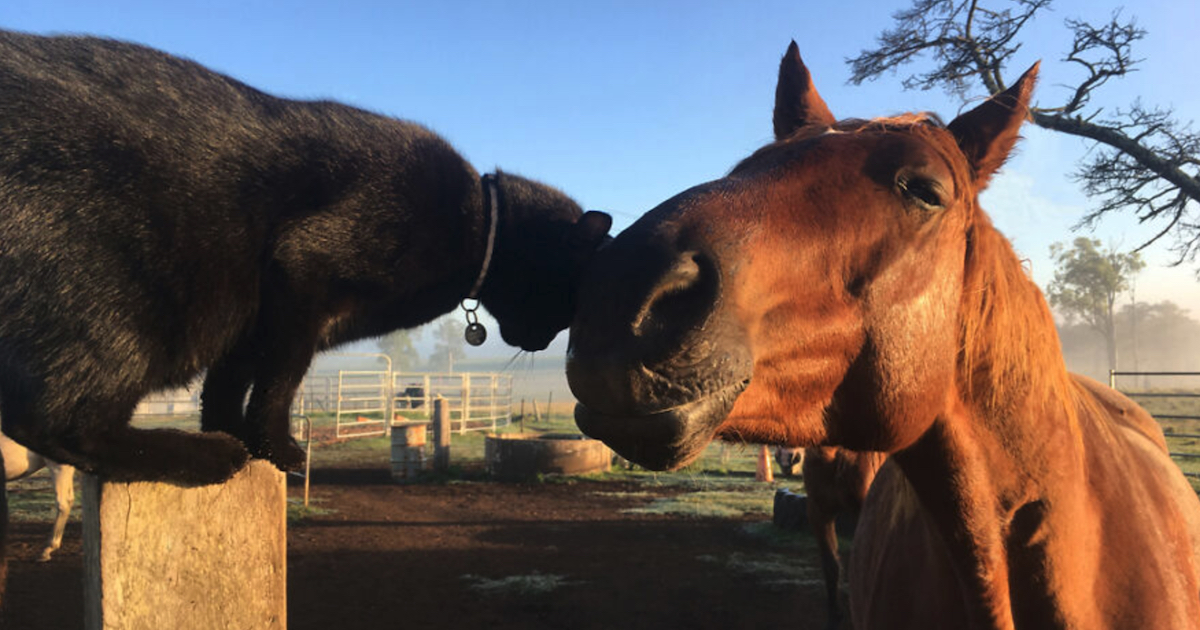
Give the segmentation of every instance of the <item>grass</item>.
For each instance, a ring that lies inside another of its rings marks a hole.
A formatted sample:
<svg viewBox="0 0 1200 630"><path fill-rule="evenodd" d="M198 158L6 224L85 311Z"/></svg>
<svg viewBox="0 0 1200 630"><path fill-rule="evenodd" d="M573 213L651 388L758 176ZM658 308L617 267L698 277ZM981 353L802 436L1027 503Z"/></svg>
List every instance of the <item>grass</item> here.
<svg viewBox="0 0 1200 630"><path fill-rule="evenodd" d="M1173 454L1173 458L1183 471L1189 474L1189 480L1194 488L1200 493L1200 438L1183 436L1200 435L1200 398L1188 396L1171 396L1171 394L1196 394L1196 390L1157 389L1125 392L1125 393L1157 419L1163 428L1169 450ZM1192 418L1178 418L1178 416L1192 416ZM1143 394L1156 394L1147 397Z"/></svg>
<svg viewBox="0 0 1200 630"><path fill-rule="evenodd" d="M315 516L322 516L336 513L336 510L316 506L315 504L324 502L325 500L311 497L308 506L304 506L301 498L297 497L289 497L287 500L287 521L289 525L297 524Z"/></svg>
<svg viewBox="0 0 1200 630"><path fill-rule="evenodd" d="M1126 395L1133 399L1141 406L1153 415L1181 415L1200 416L1200 398L1192 397L1200 392L1193 390L1167 389L1154 389L1150 390L1137 390L1125 391ZM1200 423L1200 420L1193 420L1194 423ZM1155 394L1155 396L1148 396L1144 394ZM1181 396L1172 396L1177 393ZM1192 396L1183 396L1185 394Z"/></svg>
<svg viewBox="0 0 1200 630"><path fill-rule="evenodd" d="M56 505L53 478L44 470L25 479L8 484L7 494L9 517L13 522L53 522L56 511ZM71 511L70 520L75 521L80 518L81 510L77 507ZM76 496L80 494L77 487ZM78 474L75 482L79 482Z"/></svg>
<svg viewBox="0 0 1200 630"><path fill-rule="evenodd" d="M514 595L527 596L548 594L565 586L577 584L560 575L544 574L535 571L528 575L516 575L493 579L471 574L463 575L461 578L469 582L468 588L484 595Z"/></svg>
<svg viewBox="0 0 1200 630"><path fill-rule="evenodd" d="M386 436L374 436L327 443L317 443L313 445L310 465L314 468L332 468L358 464L370 464L377 463L381 466L390 466L390 438Z"/></svg>
<svg viewBox="0 0 1200 630"><path fill-rule="evenodd" d="M648 491L599 491L591 493L594 496L618 498L650 498L655 496L654 494Z"/></svg>
<svg viewBox="0 0 1200 630"><path fill-rule="evenodd" d="M535 481L542 483L574 483L580 479L619 483L631 483L647 487L647 497L653 487L684 491L671 497L657 499L640 510L648 513L725 518L739 517L750 514L769 514L775 485L754 481L756 447L713 443L696 462L677 472L658 472L615 466L610 472L581 476L541 475ZM312 468L371 467L390 468L391 439L385 435L314 443L312 450ZM438 474L427 472L422 481L436 483L471 483L487 480L483 472L485 431L451 435L451 471ZM46 475L41 474L10 485L10 509L13 520L50 521L53 516L53 490ZM572 402L557 402L552 413L536 423L529 415L523 424L514 423L501 429L500 433L579 433L573 421ZM143 428L175 428L198 429L196 416L153 416L137 418L136 425ZM321 506L288 504L288 519L294 523L330 512ZM333 426L334 420L331 414L314 414L309 417L317 431ZM797 479L776 482L796 488L802 486Z"/></svg>
<svg viewBox="0 0 1200 630"><path fill-rule="evenodd" d="M580 476L540 475L534 480L539 483L574 483L580 479L608 482L632 483L649 488L683 489L672 497L659 498L636 511L643 513L680 515L693 517L734 518L750 515L770 515L775 485L754 481L757 447L713 443L696 462L682 470L668 473L616 466L610 472ZM351 439L314 446L312 467L316 468L373 465L390 466L390 438L381 436ZM451 435L451 471L442 474L426 473L422 480L428 482L454 483L486 480L483 474L485 431ZM568 404L556 405L556 413L537 422L528 419L523 425L515 423L501 429L498 433L578 433ZM802 486L797 480L786 480L783 485Z"/></svg>
<svg viewBox="0 0 1200 630"><path fill-rule="evenodd" d="M384 436L353 438L316 445L313 450L313 466L333 467L377 462L384 466L390 465L390 437ZM451 437L451 462L469 465L480 465L484 460L486 431L470 431L463 433L454 433ZM574 430L573 419L568 427L564 416L559 416L554 422L524 423L524 432L534 433L557 432L579 432ZM314 419L314 429L334 426L332 417ZM499 429L496 433L516 433L522 430L520 425L514 423ZM433 436L431 430L427 435L427 439L432 444Z"/></svg>
<svg viewBox="0 0 1200 630"><path fill-rule="evenodd" d="M775 526L772 522L759 521L743 523L740 529L741 533L746 536L764 543L768 546L785 550L791 553L798 553L806 557L814 557L817 553L817 540L808 529L802 531L783 529ZM853 547L853 536L839 533L837 537L840 554L845 557Z"/></svg>
<svg viewBox="0 0 1200 630"><path fill-rule="evenodd" d="M654 499L648 506L626 509L628 513L666 514L705 518L738 518L749 515L771 515L773 498L770 492L732 490L710 490L685 493L673 496Z"/></svg>
<svg viewBox="0 0 1200 630"><path fill-rule="evenodd" d="M800 586L824 586L823 574L818 564L802 560L796 553L750 553L734 552L723 556L711 555L696 556L698 560L718 566L722 569L746 576L753 579L769 590L790 593Z"/></svg>
<svg viewBox="0 0 1200 630"><path fill-rule="evenodd" d="M723 555L703 555L696 558L725 570L740 574L754 580L769 590L792 594L798 586L824 587L823 573L817 560L819 554L816 539L807 531L784 530L776 527L771 522L750 522L740 525L741 534L765 545L769 550L761 552L740 552ZM852 549L852 539L839 535L839 552L844 560Z"/></svg>
<svg viewBox="0 0 1200 630"><path fill-rule="evenodd" d="M800 479L779 478L773 485L754 481L757 447L714 443L690 466L674 472L655 472L634 467L614 466L610 472L576 477L543 474L535 480L541 483L573 483L579 479L635 484L651 490L655 488L681 489L670 497L657 498L637 512L702 517L731 518L770 513L774 488L782 486L802 493L804 485ZM359 467L390 467L390 437L376 436L313 444L313 468ZM450 472L437 474L427 473L422 480L435 483L470 483L487 480L483 472L485 431L452 435ZM54 511L53 489L45 473L10 485L10 511L14 521L51 521ZM572 402L556 402L552 414L542 416L541 422L534 421L530 412L523 424L514 423L499 430L503 433L579 433L572 418ZM1200 435L1200 420L1160 419L1172 452L1200 455L1200 438L1171 437L1179 434ZM1135 391L1130 395L1152 414L1174 416L1200 416L1200 398L1139 397ZM197 420L194 416L160 416L137 418L136 425L148 428L171 427L196 428ZM322 508L289 506L289 519L296 521L325 513ZM1200 458L1175 457L1183 471L1200 475ZM309 417L318 431L334 426L332 414L314 414ZM1200 492L1200 478L1190 477L1193 486ZM1156 390L1151 393L1170 393L1174 390Z"/></svg>
<svg viewBox="0 0 1200 630"><path fill-rule="evenodd" d="M657 473L649 471L615 469L602 478L670 484L721 483L721 478L732 484L744 477L753 475L755 468L755 447L715 443L709 446L698 461L680 471L669 473ZM349 439L316 445L313 450L313 466L326 466L389 461L390 439L384 435ZM563 411L536 422L529 418L523 424L513 423L498 430L500 434L521 433L541 434L548 433L579 433L567 404L562 404ZM481 464L484 459L485 430L451 435L451 460L466 465ZM314 426L322 426L315 419ZM432 434L427 438L432 441Z"/></svg>
<svg viewBox="0 0 1200 630"><path fill-rule="evenodd" d="M783 529L775 526L772 522L761 521L743 523L740 528L742 535L764 543L769 547L787 550L791 552L802 551L806 553L816 549L815 540L807 530L801 531Z"/></svg>

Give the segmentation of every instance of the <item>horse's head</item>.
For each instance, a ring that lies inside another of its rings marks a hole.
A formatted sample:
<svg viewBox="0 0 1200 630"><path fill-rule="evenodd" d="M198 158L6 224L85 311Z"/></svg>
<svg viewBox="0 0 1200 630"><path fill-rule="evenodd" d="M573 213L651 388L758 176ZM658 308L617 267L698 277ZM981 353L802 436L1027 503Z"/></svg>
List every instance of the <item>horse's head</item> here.
<svg viewBox="0 0 1200 630"><path fill-rule="evenodd" d="M585 267L601 244L607 241L612 217L602 212L583 212L577 203L557 189L515 175L498 172L494 178L494 191L485 195L495 194L498 213L493 258L480 294L480 301L499 322L501 335L506 343L531 351L544 349L558 333L569 326L574 313L576 288Z"/></svg>
<svg viewBox="0 0 1200 630"><path fill-rule="evenodd" d="M679 467L694 458L714 436L794 446L835 443L857 450L894 451L912 443L949 404L955 390L962 347L960 312L974 230L988 221L978 208L977 194L1008 156L1025 115L1037 68L1026 73L1013 87L945 125L924 115L837 122L815 89L793 42L781 64L774 114L776 141L743 160L727 177L688 189L649 212L598 254L585 278L573 328L567 374L579 402L575 415L582 431L605 441L628 459L653 468Z"/></svg>
<svg viewBox="0 0 1200 630"><path fill-rule="evenodd" d="M792 477L796 477L800 476L805 457L805 450L802 448L797 448L777 446L774 450L774 459L779 466L784 476Z"/></svg>

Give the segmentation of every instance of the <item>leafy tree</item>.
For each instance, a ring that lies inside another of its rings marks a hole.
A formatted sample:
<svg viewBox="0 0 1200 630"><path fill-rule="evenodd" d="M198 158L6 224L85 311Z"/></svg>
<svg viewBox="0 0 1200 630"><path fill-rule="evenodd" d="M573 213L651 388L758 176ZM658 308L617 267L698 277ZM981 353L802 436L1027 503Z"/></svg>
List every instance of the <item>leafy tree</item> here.
<svg viewBox="0 0 1200 630"><path fill-rule="evenodd" d="M1031 107L1031 121L1044 128L1091 140L1092 149L1079 165L1075 176L1087 194L1100 202L1079 224L1090 227L1110 211L1127 210L1135 213L1141 222L1156 221L1163 228L1138 250L1166 235L1173 234L1176 264L1195 260L1200 247L1200 134L1175 118L1171 110L1143 104L1139 100L1107 112L1092 103L1093 95L1110 81L1134 71L1140 60L1133 58L1133 44L1147 36L1133 18L1125 19L1117 10L1106 23L1095 25L1079 19L1066 19L1064 41L1071 41L1062 61L1079 70L1059 103ZM893 14L896 27L877 36L878 47L849 60L854 84L872 80L928 54L934 64L931 70L910 74L901 80L905 89L940 87L966 101L980 88L992 96L1007 88L1006 67L1021 45L1022 30L1042 11L1052 5L1050 0L914 0L911 8ZM1043 85L1059 85L1068 78L1055 76L1055 82L1043 81Z"/></svg>
<svg viewBox="0 0 1200 630"><path fill-rule="evenodd" d="M392 359L393 371L410 371L417 368L420 363L420 356L414 345L412 330L397 330L376 341L381 351Z"/></svg>
<svg viewBox="0 0 1200 630"><path fill-rule="evenodd" d="M1138 253L1124 253L1103 249L1099 240L1080 237L1074 240L1072 248L1068 249L1061 243L1052 244L1050 251L1056 265L1054 277L1047 290L1050 303L1058 309L1070 323L1080 320L1104 337L1107 351L1106 355L1109 369L1117 369L1117 350L1115 312L1117 297L1130 288L1130 281L1145 265Z"/></svg>
<svg viewBox="0 0 1200 630"><path fill-rule="evenodd" d="M455 361L465 358L465 342L464 335L465 325L452 315L441 318L433 327L434 349L429 359L430 369L437 371L453 371Z"/></svg>

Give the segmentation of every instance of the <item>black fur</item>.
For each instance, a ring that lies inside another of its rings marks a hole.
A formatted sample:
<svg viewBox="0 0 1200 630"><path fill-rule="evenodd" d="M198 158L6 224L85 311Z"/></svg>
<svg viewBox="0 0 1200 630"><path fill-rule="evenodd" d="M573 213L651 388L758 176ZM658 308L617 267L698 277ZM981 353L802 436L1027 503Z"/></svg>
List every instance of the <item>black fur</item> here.
<svg viewBox="0 0 1200 630"><path fill-rule="evenodd" d="M417 125L330 102L301 102L276 98L185 60L140 46L89 37L44 37L0 32L0 412L7 435L48 457L115 480L167 480L194 485L223 481L253 454L290 468L303 457L288 436L288 408L316 349L422 324L457 307L479 274L490 220L478 173L445 140ZM494 257L480 298L499 321L506 342L539 350L571 320L575 277L611 225L606 214L586 213L555 189L511 175L499 175L501 211ZM153 390L185 384L206 368L202 425L208 434L130 429L128 423L137 401Z"/></svg>

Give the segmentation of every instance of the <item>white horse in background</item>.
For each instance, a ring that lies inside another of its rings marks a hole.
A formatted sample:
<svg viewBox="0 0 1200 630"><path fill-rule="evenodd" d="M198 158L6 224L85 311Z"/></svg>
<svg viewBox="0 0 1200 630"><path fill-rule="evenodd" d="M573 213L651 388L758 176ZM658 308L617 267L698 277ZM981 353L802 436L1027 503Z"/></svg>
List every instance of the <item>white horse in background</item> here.
<svg viewBox="0 0 1200 630"><path fill-rule="evenodd" d="M55 524L47 544L40 557L40 561L48 561L52 553L60 547L65 528L74 499L74 467L49 460L0 434L0 450L3 456L6 482L22 479L44 468L48 470L53 479L55 490L57 510Z"/></svg>

